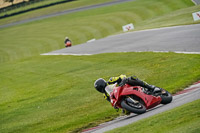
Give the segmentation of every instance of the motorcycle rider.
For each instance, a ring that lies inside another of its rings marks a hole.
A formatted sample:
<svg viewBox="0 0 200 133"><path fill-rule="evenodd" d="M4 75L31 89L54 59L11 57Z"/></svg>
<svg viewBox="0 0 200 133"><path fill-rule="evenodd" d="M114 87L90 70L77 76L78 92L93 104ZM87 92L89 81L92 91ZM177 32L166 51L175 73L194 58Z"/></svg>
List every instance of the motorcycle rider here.
<svg viewBox="0 0 200 133"><path fill-rule="evenodd" d="M107 82L102 78L97 79L94 84L94 86L96 89L98 91L104 94L104 98L108 101L110 102L110 98L109 95L105 90L105 89L107 85L111 85L117 83L118 86L122 86L126 84L128 84L132 86L140 86L148 89L149 91L154 92L161 91L161 88L159 88L153 85L151 85L146 82L139 79L135 76L131 76L127 78L126 75L123 74L117 77L111 77ZM123 113L127 114L127 115L131 113L125 110L123 110Z"/></svg>
<svg viewBox="0 0 200 133"><path fill-rule="evenodd" d="M65 42L64 40L65 47L71 47L72 43L70 39L67 37L65 37Z"/></svg>

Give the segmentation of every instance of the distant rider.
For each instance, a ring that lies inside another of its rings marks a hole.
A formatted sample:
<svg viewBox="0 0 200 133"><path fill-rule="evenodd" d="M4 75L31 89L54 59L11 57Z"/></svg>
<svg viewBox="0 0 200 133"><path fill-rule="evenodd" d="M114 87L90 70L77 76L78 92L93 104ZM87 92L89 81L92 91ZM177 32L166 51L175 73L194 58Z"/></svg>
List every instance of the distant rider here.
<svg viewBox="0 0 200 133"><path fill-rule="evenodd" d="M124 76L123 74L117 77L111 77L107 82L102 78L97 79L94 84L94 86L96 89L98 91L104 94L104 98L108 101L110 102L110 98L108 93L105 90L105 89L107 85L111 85L117 83L118 86L122 86L126 84L128 84L132 86L140 86L146 88L150 91L152 92L156 91L160 91L160 88L157 87L153 85L151 85L146 82L139 79L135 76L132 76L127 78L125 74ZM129 114L131 113L124 111L126 110L123 110L125 114Z"/></svg>
<svg viewBox="0 0 200 133"><path fill-rule="evenodd" d="M72 44L71 39L70 41L68 37L66 37L64 43L66 48L67 47L71 47Z"/></svg>

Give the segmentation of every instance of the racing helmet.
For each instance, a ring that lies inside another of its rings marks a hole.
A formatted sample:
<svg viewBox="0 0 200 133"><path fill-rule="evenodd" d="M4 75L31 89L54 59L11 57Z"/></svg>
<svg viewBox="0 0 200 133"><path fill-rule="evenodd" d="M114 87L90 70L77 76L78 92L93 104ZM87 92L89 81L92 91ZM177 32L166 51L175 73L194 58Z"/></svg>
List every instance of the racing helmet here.
<svg viewBox="0 0 200 133"><path fill-rule="evenodd" d="M102 78L100 78L96 80L94 84L94 86L96 89L98 91L102 93L106 92L105 91L105 87L107 86L107 82Z"/></svg>

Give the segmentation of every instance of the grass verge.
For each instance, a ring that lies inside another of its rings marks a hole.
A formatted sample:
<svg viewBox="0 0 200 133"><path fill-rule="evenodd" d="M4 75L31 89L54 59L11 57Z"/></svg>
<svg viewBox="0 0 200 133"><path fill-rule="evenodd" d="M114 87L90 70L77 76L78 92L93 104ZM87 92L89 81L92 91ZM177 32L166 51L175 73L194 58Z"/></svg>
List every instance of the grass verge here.
<svg viewBox="0 0 200 133"><path fill-rule="evenodd" d="M196 100L196 101L189 103L171 110L148 118L146 119L141 120L137 122L121 128L118 128L114 130L105 133L132 133L130 132L139 133L143 132L154 133L196 133L200 132L200 126L199 128L200 118L200 100Z"/></svg>

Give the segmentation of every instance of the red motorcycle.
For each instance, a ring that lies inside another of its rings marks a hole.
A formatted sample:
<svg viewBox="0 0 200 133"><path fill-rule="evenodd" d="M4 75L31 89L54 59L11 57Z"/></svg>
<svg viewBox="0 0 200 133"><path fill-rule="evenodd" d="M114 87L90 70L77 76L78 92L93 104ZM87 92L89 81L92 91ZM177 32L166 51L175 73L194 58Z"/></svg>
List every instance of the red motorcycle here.
<svg viewBox="0 0 200 133"><path fill-rule="evenodd" d="M161 91L154 92L148 91L148 89L138 86L131 86L127 84L126 84L123 86L116 87L116 84L112 85L110 85L105 88L106 91L110 96L111 105L116 108L120 108L125 109L128 111L133 112L131 113L141 114L146 112L146 110L154 107L160 104L167 104L171 102L172 100L172 95L167 91L163 89L159 90Z"/></svg>

